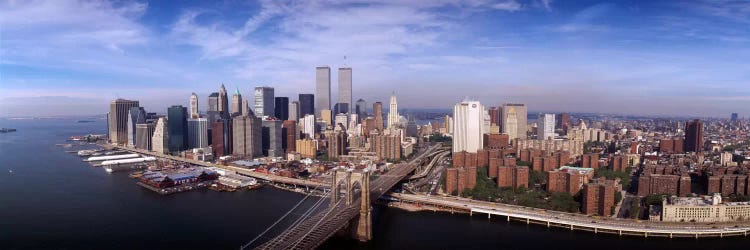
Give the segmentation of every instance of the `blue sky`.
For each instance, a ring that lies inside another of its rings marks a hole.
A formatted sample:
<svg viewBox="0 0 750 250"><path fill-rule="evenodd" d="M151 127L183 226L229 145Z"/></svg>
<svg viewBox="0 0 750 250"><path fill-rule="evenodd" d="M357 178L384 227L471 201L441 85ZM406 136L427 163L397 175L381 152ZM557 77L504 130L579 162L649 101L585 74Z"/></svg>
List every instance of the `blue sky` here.
<svg viewBox="0 0 750 250"><path fill-rule="evenodd" d="M607 1L486 0L463 1L445 0L423 1L198 1L0 1L0 116L105 113L108 101L117 97L139 100L149 111L162 112L171 104L187 104L191 91L199 94L201 102L223 82L231 90L237 88L247 97L255 86L274 86L278 97L314 92L314 68L321 65L353 67L354 98L383 102L394 89L403 108L448 108L464 98L478 99L488 106L509 102L525 102L532 111L594 112L657 115L688 115L726 117L731 111L750 117L750 1ZM335 69L331 86L336 93Z"/></svg>

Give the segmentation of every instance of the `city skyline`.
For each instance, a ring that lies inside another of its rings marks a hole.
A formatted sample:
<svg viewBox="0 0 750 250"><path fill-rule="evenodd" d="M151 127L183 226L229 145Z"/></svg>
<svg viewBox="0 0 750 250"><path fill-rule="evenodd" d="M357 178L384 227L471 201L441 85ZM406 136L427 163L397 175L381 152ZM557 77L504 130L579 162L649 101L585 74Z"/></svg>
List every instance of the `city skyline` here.
<svg viewBox="0 0 750 250"><path fill-rule="evenodd" d="M200 102L223 83L230 89L239 89L246 99L257 86L275 87L277 96L293 97L305 93L315 93L315 67L353 68L357 75L353 83L353 100L361 98L369 102L385 101L393 90L399 93L401 107L448 109L467 96L490 107L506 103L525 103L534 111L726 117L735 112L747 118L742 109L750 104L750 92L744 84L748 76L743 70L748 57L746 24L749 3L723 1L602 3L594 2L504 1L414 3L321 3L289 4L284 2L206 4L179 6L161 2L90 2L50 1L29 3L3 2L0 11L0 22L3 26L1 71L0 116L39 115L86 115L107 113L103 105L116 98L136 99L149 109L164 112L171 104L189 107L188 98L193 91L198 94ZM356 22L338 23L336 19L355 14L360 17ZM313 25L319 33L298 29L298 25ZM336 99L338 86L331 86L331 107ZM332 73L329 82L339 83L337 73ZM361 47L364 38L373 46Z"/></svg>
<svg viewBox="0 0 750 250"><path fill-rule="evenodd" d="M104 0L0 0L0 184L0 213L0 247L12 249L62 248L247 249L510 249L581 248L676 249L742 248L750 232L750 39L750 0L579 0L245 0L211 1Z"/></svg>

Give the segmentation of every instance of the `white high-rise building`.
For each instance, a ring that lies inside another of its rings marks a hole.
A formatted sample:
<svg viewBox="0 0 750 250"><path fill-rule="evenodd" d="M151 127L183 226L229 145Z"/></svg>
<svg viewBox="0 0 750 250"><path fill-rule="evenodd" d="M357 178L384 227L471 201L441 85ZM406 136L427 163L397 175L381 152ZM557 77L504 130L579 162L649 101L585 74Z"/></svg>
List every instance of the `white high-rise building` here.
<svg viewBox="0 0 750 250"><path fill-rule="evenodd" d="M307 135L307 138L316 138L314 137L315 133L315 130L316 120L314 115L308 114L301 118L299 123L301 127L300 130L301 130L303 134Z"/></svg>
<svg viewBox="0 0 750 250"><path fill-rule="evenodd" d="M275 103L274 88L270 87L256 87L254 93L254 112L256 117L274 116L274 107Z"/></svg>
<svg viewBox="0 0 750 250"><path fill-rule="evenodd" d="M333 127L335 128L340 125L341 127L342 125L344 130L346 130L347 129L349 124L348 115L344 113L340 113L335 116L335 122Z"/></svg>
<svg viewBox="0 0 750 250"><path fill-rule="evenodd" d="M188 132L189 146L191 149L196 148L204 148L208 147L208 126L209 126L207 118L195 118L193 119L188 119Z"/></svg>
<svg viewBox="0 0 750 250"><path fill-rule="evenodd" d="M358 124L358 115L354 112L349 115L348 125L347 126L347 131L349 134L356 134L354 133L353 132L353 130L357 129ZM355 135L359 135L359 133L355 133L357 134Z"/></svg>
<svg viewBox="0 0 750 250"><path fill-rule="evenodd" d="M300 104L298 101L294 101L289 103L289 107L288 120L298 121L300 117Z"/></svg>
<svg viewBox="0 0 750 250"><path fill-rule="evenodd" d="M510 139L517 139L515 138L523 139L527 139L527 108L525 104L509 103L505 103L502 108L502 116L503 132L510 135ZM509 121L510 117L514 117L515 121ZM514 129L511 132L511 126ZM510 126L506 126L506 124L510 124Z"/></svg>
<svg viewBox="0 0 750 250"><path fill-rule="evenodd" d="M453 122L453 118L448 115L446 115L445 120L445 133L448 134L452 134L453 132L453 128L452 124Z"/></svg>
<svg viewBox="0 0 750 250"><path fill-rule="evenodd" d="M479 101L464 101L454 105L453 122L453 152L460 152L465 151L469 153L476 153L478 150L483 148L484 115L484 107Z"/></svg>
<svg viewBox="0 0 750 250"><path fill-rule="evenodd" d="M192 93L192 94L190 98L190 118L195 119L199 117L198 102L198 97L196 93Z"/></svg>
<svg viewBox="0 0 750 250"><path fill-rule="evenodd" d="M514 108L512 106L511 108L505 109L503 111L503 129L504 133L508 134L510 140L518 139L519 138L518 133L518 119L517 114Z"/></svg>
<svg viewBox="0 0 750 250"><path fill-rule="evenodd" d="M331 80L330 67L325 66L323 67L316 67L316 81L315 104L314 106L315 110L315 117L321 117L321 110L331 110L331 103L330 99L331 91Z"/></svg>
<svg viewBox="0 0 750 250"><path fill-rule="evenodd" d="M163 117L160 117L157 122L152 138L152 151L163 154L169 154L168 142L168 138L167 119Z"/></svg>
<svg viewBox="0 0 750 250"><path fill-rule="evenodd" d="M537 130L538 132L537 139L543 140L550 139L555 139L555 114L540 114L538 121Z"/></svg>
<svg viewBox="0 0 750 250"><path fill-rule="evenodd" d="M354 105L353 107L352 88L352 68L339 68L338 73L338 92L339 98L338 103L347 103L347 113L353 113Z"/></svg>
<svg viewBox="0 0 750 250"><path fill-rule="evenodd" d="M387 128L391 129L392 128L396 128L400 121L400 117L398 111L398 105L397 100L395 94L395 90L390 98L390 100L389 111L387 121Z"/></svg>

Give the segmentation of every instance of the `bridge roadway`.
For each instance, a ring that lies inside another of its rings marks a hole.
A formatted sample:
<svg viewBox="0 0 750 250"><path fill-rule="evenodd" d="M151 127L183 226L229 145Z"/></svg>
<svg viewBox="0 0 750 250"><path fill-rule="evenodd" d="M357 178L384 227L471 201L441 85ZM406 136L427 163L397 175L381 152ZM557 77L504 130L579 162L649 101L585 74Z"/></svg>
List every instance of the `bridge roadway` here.
<svg viewBox="0 0 750 250"><path fill-rule="evenodd" d="M532 223L575 230L622 235L631 235L647 237L689 237L694 238L736 236L747 236L750 232L750 225L741 223L733 224L694 224L641 221L629 219L616 219L553 211L520 206L473 200L464 198L417 195L397 193L389 194L394 200L435 206L473 213L487 214L489 219L493 214L510 219L524 221L528 224Z"/></svg>
<svg viewBox="0 0 750 250"><path fill-rule="evenodd" d="M326 209L317 213L295 226L287 229L274 238L257 247L257 249L313 249L319 246L341 229L347 226L351 220L355 218L360 212L360 198L356 198L348 206L342 198L332 209ZM374 180L370 181L370 196L372 200L376 200L418 167L419 163L422 159L441 146L441 144L436 144L423 152L418 156L411 160L407 163L397 164L390 169L386 174L380 175Z"/></svg>
<svg viewBox="0 0 750 250"><path fill-rule="evenodd" d="M258 172L245 168L233 166L228 166L184 158L170 155L166 155L159 153L150 151L118 146L113 146L115 148L145 155L148 155L160 158L189 163L195 165L206 167L214 167L236 172L243 175L278 183L282 183L294 185L313 187L327 187L331 184L299 179L286 177Z"/></svg>
<svg viewBox="0 0 750 250"><path fill-rule="evenodd" d="M430 162L424 169L424 170L420 172L409 177L409 180L411 180L423 178L432 171L432 169L436 164L441 159L452 153L449 151L438 151L439 154L431 154L433 157Z"/></svg>

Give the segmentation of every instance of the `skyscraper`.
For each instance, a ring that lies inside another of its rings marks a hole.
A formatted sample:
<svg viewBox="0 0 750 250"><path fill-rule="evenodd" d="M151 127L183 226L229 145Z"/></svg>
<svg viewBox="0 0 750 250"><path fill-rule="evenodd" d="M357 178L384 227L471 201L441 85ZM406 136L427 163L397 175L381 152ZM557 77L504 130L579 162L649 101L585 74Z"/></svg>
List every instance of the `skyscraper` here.
<svg viewBox="0 0 750 250"><path fill-rule="evenodd" d="M517 104L509 103L503 105L502 115L503 117L503 132L509 134L511 139L519 138L520 139L527 139L527 109L525 104ZM508 118L515 116L515 133L511 132L509 126L513 126L513 124L509 124L506 126ZM513 113L513 115L510 114Z"/></svg>
<svg viewBox="0 0 750 250"><path fill-rule="evenodd" d="M349 113L349 105L346 103L336 103L334 106L333 114L338 114L342 113L346 114Z"/></svg>
<svg viewBox="0 0 750 250"><path fill-rule="evenodd" d="M279 119L283 121L284 120L289 120L290 107L289 102L289 98L287 97L275 97L274 112L274 116Z"/></svg>
<svg viewBox="0 0 750 250"><path fill-rule="evenodd" d="M348 115L344 113L338 113L335 117L333 127L335 128L339 126L343 127L343 130L346 131L348 127L349 123L348 119Z"/></svg>
<svg viewBox="0 0 750 250"><path fill-rule="evenodd" d="M738 119L738 113L732 113L731 116L731 121L737 121Z"/></svg>
<svg viewBox="0 0 750 250"><path fill-rule="evenodd" d="M163 154L168 154L170 151L168 146L169 142L168 125L167 119L163 117L159 117L157 121L152 138L151 147L152 145L152 151Z"/></svg>
<svg viewBox="0 0 750 250"><path fill-rule="evenodd" d="M373 103L373 110L375 121L375 129L377 129L381 131L383 130L384 124L382 112L382 103L380 102L377 102Z"/></svg>
<svg viewBox="0 0 750 250"><path fill-rule="evenodd" d="M483 148L483 134L482 134L484 123L484 107L479 101L464 101L455 105L453 115L454 119L453 128L453 152L460 152L464 151L470 153L476 153L478 150Z"/></svg>
<svg viewBox="0 0 750 250"><path fill-rule="evenodd" d="M298 121L300 117L300 104L298 101L294 101L290 103L289 102L288 108L289 112L288 119L286 120Z"/></svg>
<svg viewBox="0 0 750 250"><path fill-rule="evenodd" d="M212 138L212 147L214 156L217 157L233 154L232 153L233 128L232 130L233 123L231 119L223 118L212 124L212 130L211 128Z"/></svg>
<svg viewBox="0 0 750 250"><path fill-rule="evenodd" d="M356 101L354 112L357 114L359 119L363 119L365 118L367 114L366 105L367 105L365 100L361 99L360 99Z"/></svg>
<svg viewBox="0 0 750 250"><path fill-rule="evenodd" d="M301 118L300 119L300 129L303 135L310 139L314 138L315 132L315 125L316 119L314 115L310 114L308 114Z"/></svg>
<svg viewBox="0 0 750 250"><path fill-rule="evenodd" d="M418 137L418 127L415 120L410 118L406 126L405 132L407 137Z"/></svg>
<svg viewBox="0 0 750 250"><path fill-rule="evenodd" d="M499 126L502 124L501 113L501 108L497 107L490 107L488 113L489 111L491 125L495 125Z"/></svg>
<svg viewBox="0 0 750 250"><path fill-rule="evenodd" d="M538 123L537 132L538 130L537 139L541 140L554 139L555 137L555 114L540 114L538 119Z"/></svg>
<svg viewBox="0 0 750 250"><path fill-rule="evenodd" d="M188 119L188 129L189 149L196 148L205 148L209 146L208 139L208 129L209 124L207 118L195 118L193 119Z"/></svg>
<svg viewBox="0 0 750 250"><path fill-rule="evenodd" d="M684 148L686 152L701 152L703 148L703 126L701 120L695 119L694 121L690 121L686 122L685 129L685 146Z"/></svg>
<svg viewBox="0 0 750 250"><path fill-rule="evenodd" d="M322 110L330 110L331 106L330 96L331 94L330 67L325 66L323 67L316 67L316 81L315 104L315 116L320 118Z"/></svg>
<svg viewBox="0 0 750 250"><path fill-rule="evenodd" d="M517 139L519 138L518 133L518 115L514 107L503 108L503 132L508 135L510 140Z"/></svg>
<svg viewBox="0 0 750 250"><path fill-rule="evenodd" d="M128 119L129 111L131 107L139 107L139 101L134 101L122 99L117 99L110 102L110 110L108 120L108 129L110 138L110 142L115 144L122 145L127 143L128 133L127 123Z"/></svg>
<svg viewBox="0 0 750 250"><path fill-rule="evenodd" d="M333 125L332 121L333 117L332 111L330 110L324 109L326 110L321 110L321 113L320 120L325 123L326 127L331 126Z"/></svg>
<svg viewBox="0 0 750 250"><path fill-rule="evenodd" d="M297 129L296 122L292 120L287 120L282 122L282 147L285 153L296 152L296 141L298 138L298 134Z"/></svg>
<svg viewBox="0 0 750 250"><path fill-rule="evenodd" d="M149 151L153 150L152 147L152 138L157 124L152 121L145 123L140 123L136 124L136 141L135 148Z"/></svg>
<svg viewBox="0 0 750 250"><path fill-rule="evenodd" d="M195 119L199 117L198 102L198 97L196 93L192 93L191 97L190 98L190 116L189 116L191 119Z"/></svg>
<svg viewBox="0 0 750 250"><path fill-rule="evenodd" d="M394 128L398 125L400 121L400 117L398 111L398 105L397 100L395 94L395 90L390 98L390 103L389 107L388 120L387 120L389 129Z"/></svg>
<svg viewBox="0 0 750 250"><path fill-rule="evenodd" d="M241 111L241 115L245 116L249 116L252 111L251 110L249 106L247 98L242 100Z"/></svg>
<svg viewBox="0 0 750 250"><path fill-rule="evenodd" d="M146 114L145 110L141 107L130 107L128 114L127 127L128 131L127 136L127 145L130 147L135 147L137 139L136 132L136 128L137 124L146 122Z"/></svg>
<svg viewBox="0 0 750 250"><path fill-rule="evenodd" d="M207 103L207 107L206 116L208 120L209 124L209 125L223 117L219 109L219 98L219 93L217 92L213 92L208 96Z"/></svg>
<svg viewBox="0 0 750 250"><path fill-rule="evenodd" d="M224 85L222 84L220 88L218 99L218 110L220 113L221 118L229 118L230 116L230 112L228 104L228 97L226 89Z"/></svg>
<svg viewBox="0 0 750 250"><path fill-rule="evenodd" d="M264 87L256 87L254 94L254 108L255 116L262 118L265 116L274 116L274 100L275 102L274 93L274 88L270 87Z"/></svg>
<svg viewBox="0 0 750 250"><path fill-rule="evenodd" d="M283 148L282 125L282 121L275 119L268 119L262 121L262 153L264 156L275 157L282 157L284 154Z"/></svg>
<svg viewBox="0 0 750 250"><path fill-rule="evenodd" d="M313 94L299 94L298 98L299 100L299 117L301 118L308 114L311 115L318 113L316 108L315 105L315 99Z"/></svg>
<svg viewBox="0 0 750 250"><path fill-rule="evenodd" d="M232 113L230 113L234 116L238 116L243 114L243 106L242 108L243 102L242 97L238 88L237 88L233 96L232 105Z"/></svg>
<svg viewBox="0 0 750 250"><path fill-rule="evenodd" d="M188 149L187 126L187 109L180 105L174 105L168 108L168 120L169 148L169 152L179 152Z"/></svg>
<svg viewBox="0 0 750 250"><path fill-rule="evenodd" d="M261 119L254 116L238 116L233 118L233 123L232 127L233 131L233 155L252 157L250 158L261 156L262 154L261 147L262 149L262 134Z"/></svg>
<svg viewBox="0 0 750 250"><path fill-rule="evenodd" d="M339 97L338 103L347 103L347 113L351 112L350 108L353 107L352 88L352 69L347 67L348 68L338 68L338 93Z"/></svg>
<svg viewBox="0 0 750 250"><path fill-rule="evenodd" d="M218 112L219 110L219 93L217 92L213 92L208 96L207 103L207 112L211 111L215 111Z"/></svg>
<svg viewBox="0 0 750 250"><path fill-rule="evenodd" d="M571 125L571 118L570 114L566 113L562 113L559 115L559 119L557 121L558 124L557 127L563 130L563 134L567 134L567 132Z"/></svg>

